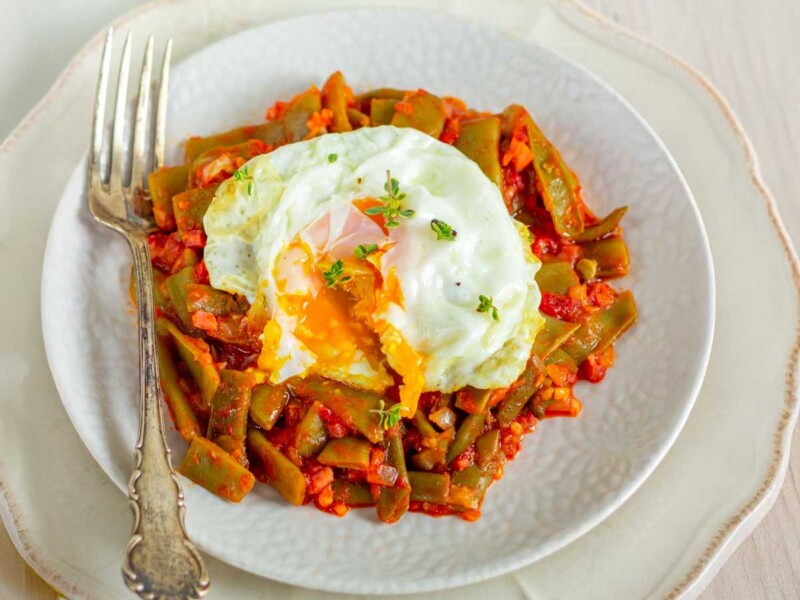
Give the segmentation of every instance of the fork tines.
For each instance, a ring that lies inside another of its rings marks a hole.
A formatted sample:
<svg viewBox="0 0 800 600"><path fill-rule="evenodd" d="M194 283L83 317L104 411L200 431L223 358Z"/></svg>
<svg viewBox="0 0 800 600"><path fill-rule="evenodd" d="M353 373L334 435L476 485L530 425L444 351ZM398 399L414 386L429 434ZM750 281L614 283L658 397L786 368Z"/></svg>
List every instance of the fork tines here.
<svg viewBox="0 0 800 600"><path fill-rule="evenodd" d="M132 126L127 122L128 94L132 46L132 33L127 34L121 55L113 118L109 127L105 120L113 39L113 30L109 28L103 50L97 88L88 165L89 171L90 207L95 217L107 222L110 218L125 219L141 213L135 209L138 201L149 198L146 179L149 172L163 166L166 111L172 43L169 39L165 47L160 75L153 81L154 37L149 35L145 48L139 82L138 96ZM154 111L151 98L156 81L158 82L158 96ZM107 127L110 133L110 144L107 139Z"/></svg>

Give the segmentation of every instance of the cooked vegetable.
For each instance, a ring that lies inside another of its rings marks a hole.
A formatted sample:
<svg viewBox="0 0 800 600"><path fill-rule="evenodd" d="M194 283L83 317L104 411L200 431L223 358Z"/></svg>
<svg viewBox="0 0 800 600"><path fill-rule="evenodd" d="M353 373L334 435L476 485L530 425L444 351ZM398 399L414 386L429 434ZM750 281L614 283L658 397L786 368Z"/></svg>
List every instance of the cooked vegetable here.
<svg viewBox="0 0 800 600"><path fill-rule="evenodd" d="M395 105L395 113L391 120L391 125L398 127L411 127L435 138L440 136L444 127L445 117L444 108L440 99L424 91L420 90L405 96L403 100Z"/></svg>
<svg viewBox="0 0 800 600"><path fill-rule="evenodd" d="M542 329L537 334L533 349L535 355L543 360L547 358L552 352L558 348L580 327L580 323L573 323L559 320L544 314L543 317L545 322Z"/></svg>
<svg viewBox="0 0 800 600"><path fill-rule="evenodd" d="M408 474L409 483L411 487L410 500L440 505L447 504L450 488L450 476L446 473L442 474L425 472L411 471Z"/></svg>
<svg viewBox="0 0 800 600"><path fill-rule="evenodd" d="M351 507L359 507L374 506L378 503L373 496L369 485L362 482L353 482L341 479L336 479L332 484L333 494L334 500L345 504ZM381 517L381 520L388 522L393 522L386 519Z"/></svg>
<svg viewBox="0 0 800 600"><path fill-rule="evenodd" d="M405 460L402 440L402 436L396 427L388 434L387 453L387 463L398 471L398 476L393 486L381 486L378 499L377 508L378 517L384 522L393 523L399 520L408 510L410 501L411 491Z"/></svg>
<svg viewBox="0 0 800 600"><path fill-rule="evenodd" d="M544 370L544 366L536 354L533 354L525 369L521 375L511 388L501 403L497 415L498 422L504 427L509 425L519 414L532 395L541 384L542 374Z"/></svg>
<svg viewBox="0 0 800 600"><path fill-rule="evenodd" d="M203 229L203 218L216 192L217 186L192 189L172 196L172 205L174 213L174 221L179 231L184 232Z"/></svg>
<svg viewBox="0 0 800 600"><path fill-rule="evenodd" d="M502 183L502 174L498 150L500 135L500 119L493 116L469 120L461 123L459 135L454 145L469 158L476 162L488 178L500 188Z"/></svg>
<svg viewBox="0 0 800 600"><path fill-rule="evenodd" d="M237 461L221 448L212 442L199 436L194 436L186 454L177 471L213 493L233 502L239 502L253 487L255 480L254 476Z"/></svg>
<svg viewBox="0 0 800 600"><path fill-rule="evenodd" d="M189 171L188 165L181 165L173 167L163 167L149 174L148 183L153 206L153 216L159 228L169 230L175 228L175 222L172 199L176 195L184 191L188 183Z"/></svg>
<svg viewBox="0 0 800 600"><path fill-rule="evenodd" d="M616 230L621 220L628 210L627 205L614 210L599 222L591 226L585 228L583 232L572 237L572 240L580 243L594 241L604 237L610 234Z"/></svg>
<svg viewBox="0 0 800 600"><path fill-rule="evenodd" d="M609 238L585 244L582 248L584 258L593 260L596 264L595 276L606 278L622 277L628 274L630 262L628 250L624 241L619 238Z"/></svg>
<svg viewBox="0 0 800 600"><path fill-rule="evenodd" d="M327 432L323 421L320 415L321 403L315 402L309 407L308 411L298 426L296 436L296 447L299 456L304 458L318 454L322 450L326 443L327 439Z"/></svg>
<svg viewBox="0 0 800 600"><path fill-rule="evenodd" d="M157 328L170 335L174 342L177 352L196 382L201 392L204 401L208 408L220 382L220 376L215 366L207 344L202 340L185 335L171 321L160 317L157 321Z"/></svg>
<svg viewBox="0 0 800 600"><path fill-rule="evenodd" d="M627 291L619 295L615 301L609 307L604 310L591 314L581 326L561 348L579 365L592 353L602 351L611 344L628 328L633 324L637 317L636 307L631 292Z"/></svg>
<svg viewBox="0 0 800 600"><path fill-rule="evenodd" d="M370 455L370 445L368 441L349 436L338 439L334 439L327 443L318 457L318 461L322 464L337 467L365 471L369 469Z"/></svg>
<svg viewBox="0 0 800 600"><path fill-rule="evenodd" d="M322 89L322 106L332 111L332 122L331 131L336 132L342 132L351 131L352 127L348 119L347 108L347 95L349 91L346 86L342 72L336 71L327 80Z"/></svg>
<svg viewBox="0 0 800 600"><path fill-rule="evenodd" d="M373 126L390 125L395 114L395 105L398 100L392 99L373 98L370 102L370 117L371 125Z"/></svg>
<svg viewBox="0 0 800 600"><path fill-rule="evenodd" d="M247 432L247 422L252 388L254 384L254 377L249 373L233 370L222 370L219 375L220 381L211 403L211 415L209 420L207 437L229 453L234 458L245 464L247 460L245 452L245 439Z"/></svg>
<svg viewBox="0 0 800 600"><path fill-rule="evenodd" d="M452 445L448 451L446 459L448 464L450 463L471 445L482 431L485 423L485 414L470 414L464 420L458 430Z"/></svg>
<svg viewBox="0 0 800 600"><path fill-rule="evenodd" d="M579 285L580 281L576 273L568 262L560 261L543 263L535 277L540 290L557 294L566 294L571 287Z"/></svg>
<svg viewBox="0 0 800 600"><path fill-rule="evenodd" d="M197 435L201 435L201 426L184 392L179 383L177 371L169 348L160 335L157 340L158 360L162 391L175 427L182 438L188 442Z"/></svg>
<svg viewBox="0 0 800 600"><path fill-rule="evenodd" d="M301 505L305 499L306 489L306 480L301 470L285 456L260 432L254 429L249 429L247 435L247 447L253 457L257 458L264 470L270 484L291 504Z"/></svg>
<svg viewBox="0 0 800 600"><path fill-rule="evenodd" d="M284 387L271 385L273 384L265 383L254 387L251 393L251 400L249 412L250 419L260 427L265 430L270 430L278 420L289 399L289 393Z"/></svg>

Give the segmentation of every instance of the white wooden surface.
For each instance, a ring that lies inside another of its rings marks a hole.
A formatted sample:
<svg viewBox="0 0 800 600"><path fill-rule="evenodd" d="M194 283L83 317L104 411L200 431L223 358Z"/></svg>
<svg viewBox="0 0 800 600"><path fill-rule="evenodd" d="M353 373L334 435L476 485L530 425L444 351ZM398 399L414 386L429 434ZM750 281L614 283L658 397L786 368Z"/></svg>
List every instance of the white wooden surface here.
<svg viewBox="0 0 800 600"><path fill-rule="evenodd" d="M665 47L698 68L719 88L740 118L755 147L766 182L772 190L796 246L800 247L800 113L800 69L796 66L800 50L800 1L784 0L585 0L586 4L598 12ZM0 22L0 39L4 40L5 52L0 53L0 138L4 138L33 105L89 36L115 16L140 3L136 0L84 0L79 3L57 3L51 0L28 0L24 3L0 0L4 17ZM738 550L703 594L703 600L800 599L800 434L796 431L790 471L776 506ZM17 556L4 530L0 530L0 589L8 589L11 598L50 599L56 596ZM754 399L754 419L758 401Z"/></svg>

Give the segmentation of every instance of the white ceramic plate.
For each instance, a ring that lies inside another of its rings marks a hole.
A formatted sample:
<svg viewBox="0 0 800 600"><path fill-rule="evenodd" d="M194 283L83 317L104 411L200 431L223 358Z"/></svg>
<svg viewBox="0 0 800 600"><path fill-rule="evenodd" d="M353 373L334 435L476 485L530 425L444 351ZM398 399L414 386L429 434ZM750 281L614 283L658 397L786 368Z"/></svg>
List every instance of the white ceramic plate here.
<svg viewBox="0 0 800 600"><path fill-rule="evenodd" d="M662 144L617 95L581 69L541 48L510 39L500 33L442 17L416 13L359 11L305 17L253 29L213 45L174 68L168 139L175 158L179 141L189 134L208 133L258 119L275 99L288 97L340 67L356 89L382 85L424 89L463 97L470 105L497 111L513 100L527 105L582 178L589 204L601 214L622 203L630 205L625 228L634 264L631 276L620 284L635 289L641 320L618 347L618 363L601 386L578 388L586 406L580 419L546 421L488 496L478 523L410 515L392 528L378 523L370 512L355 511L342 521L308 509L290 508L264 485L239 505L228 504L197 487L187 486L188 529L203 549L234 565L274 579L322 589L366 593L411 592L462 584L505 572L549 554L590 529L620 505L652 471L671 444L687 416L702 379L710 347L714 311L712 263L699 215L684 181ZM129 258L123 242L90 221L83 196L83 168L78 169L66 188L52 225L43 273L43 321L48 358L65 407L91 453L120 488L126 488L136 427L136 359L134 331L127 293ZM172 434L170 443L179 458L184 445Z"/></svg>

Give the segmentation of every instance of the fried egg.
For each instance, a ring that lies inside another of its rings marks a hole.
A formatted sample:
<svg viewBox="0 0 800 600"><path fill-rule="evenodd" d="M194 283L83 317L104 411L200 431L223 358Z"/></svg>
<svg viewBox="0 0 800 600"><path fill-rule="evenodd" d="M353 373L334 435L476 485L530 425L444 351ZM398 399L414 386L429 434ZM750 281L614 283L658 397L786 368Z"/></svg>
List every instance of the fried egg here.
<svg viewBox="0 0 800 600"><path fill-rule="evenodd" d="M400 399L412 414L421 391L451 392L468 385L484 389L508 386L521 374L543 320L538 311L540 294L534 278L540 264L531 251L528 230L507 213L500 191L475 164L453 147L410 128L385 126L327 135L284 146L249 161L237 176L221 184L203 220L207 237L205 260L213 287L263 302L271 318L261 336L263 347L258 363L274 384L292 377L316 374L379 393L395 383L393 372L401 378ZM387 215L387 170L397 182L400 215ZM455 232L451 239L441 239L431 224L445 223Z"/></svg>

